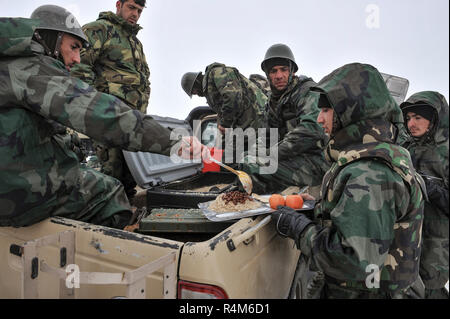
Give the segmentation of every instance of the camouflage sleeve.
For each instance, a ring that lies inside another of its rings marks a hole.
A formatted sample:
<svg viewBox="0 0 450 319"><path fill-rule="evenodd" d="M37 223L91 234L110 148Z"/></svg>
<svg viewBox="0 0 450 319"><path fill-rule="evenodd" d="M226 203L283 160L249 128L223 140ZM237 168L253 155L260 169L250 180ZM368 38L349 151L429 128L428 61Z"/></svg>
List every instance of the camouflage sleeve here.
<svg viewBox="0 0 450 319"><path fill-rule="evenodd" d="M96 62L99 58L103 44L106 40L107 36L107 32L106 28L101 25L94 23L86 25L82 28L90 44L89 48L83 48L80 53L81 61L80 63L75 65L71 70L71 75L79 78L90 85L94 85L95 79L96 78L95 67Z"/></svg>
<svg viewBox="0 0 450 319"><path fill-rule="evenodd" d="M369 264L376 265L381 269L387 257L389 248L394 238L394 229L397 217L406 212L410 196L400 176L391 171L386 165L370 160L362 160L345 167L338 175L331 189L328 190L327 199L320 203L319 213L330 214L331 225L314 226L307 229L300 240L300 250L306 255L311 257L313 262L329 276L341 280L353 280L364 281L367 275L366 268Z"/></svg>
<svg viewBox="0 0 450 319"><path fill-rule="evenodd" d="M321 153L326 141L326 136L323 130L317 122L317 119L319 112L317 105L318 101L318 95L314 94L309 94L306 98L306 102L301 109L298 115L298 123L295 128L287 133L284 138L278 146L279 159L284 159L289 158L306 153Z"/></svg>
<svg viewBox="0 0 450 319"><path fill-rule="evenodd" d="M0 102L0 108L3 106L18 105L73 129L109 146L122 148L131 151L153 152L165 155L170 155L170 150L177 141L170 139L171 131L158 124L153 118L130 108L114 96L98 92L92 87L77 78L67 76L61 71L56 70L46 59L38 63L34 62L30 63L19 60L11 63L11 71L9 81L1 81L2 91L5 95L5 100ZM47 75L61 73L57 76Z"/></svg>
<svg viewBox="0 0 450 319"><path fill-rule="evenodd" d="M241 85L238 77L237 77L235 72L231 69L221 67L219 68L215 68L210 72L213 72L212 77L214 79L214 83L221 96L223 105L219 106L221 115L221 125L224 127L231 127L236 118L239 111L239 107L242 102L243 98L243 94Z"/></svg>

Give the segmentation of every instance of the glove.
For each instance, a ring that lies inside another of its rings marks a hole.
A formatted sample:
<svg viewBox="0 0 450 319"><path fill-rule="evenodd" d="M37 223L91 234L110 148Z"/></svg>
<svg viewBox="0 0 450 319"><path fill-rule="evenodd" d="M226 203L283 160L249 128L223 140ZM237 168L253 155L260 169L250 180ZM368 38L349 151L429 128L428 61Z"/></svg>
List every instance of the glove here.
<svg viewBox="0 0 450 319"><path fill-rule="evenodd" d="M302 213L300 213L289 207L285 206L278 206L278 210L274 211L271 215L271 219L275 222L277 232L282 236L292 238L295 242L298 249L300 245L300 239L302 234L308 226L312 225L314 223L307 217Z"/></svg>
<svg viewBox="0 0 450 319"><path fill-rule="evenodd" d="M426 187L426 189L428 200L432 205L436 207L441 211L447 216L449 215L449 205L448 190L441 186L431 178L423 177Z"/></svg>

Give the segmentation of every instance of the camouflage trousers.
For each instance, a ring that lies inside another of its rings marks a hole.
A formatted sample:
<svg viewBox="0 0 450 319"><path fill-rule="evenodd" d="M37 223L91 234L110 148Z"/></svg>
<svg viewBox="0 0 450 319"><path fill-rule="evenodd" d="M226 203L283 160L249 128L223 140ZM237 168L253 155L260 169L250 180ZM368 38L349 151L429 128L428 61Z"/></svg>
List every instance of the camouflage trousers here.
<svg viewBox="0 0 450 319"><path fill-rule="evenodd" d="M109 227L123 229L128 223L131 218L132 214L131 208L122 186L118 180L103 174L93 169L81 167L78 173L78 184L64 192L55 193L43 203L35 206L26 212L16 217L0 220L0 226L4 226L25 227L39 222L49 217L58 216Z"/></svg>
<svg viewBox="0 0 450 319"><path fill-rule="evenodd" d="M320 295L320 299L423 299L425 296L425 287L419 275L414 283L409 287L394 293L386 292L380 289L364 289L355 287L343 286L325 275L325 280L323 288Z"/></svg>
<svg viewBox="0 0 450 319"><path fill-rule="evenodd" d="M239 169L245 171L251 176L253 184L253 192L260 194L267 194L281 191L291 186L300 186L298 187L308 186L317 188L321 185L323 177L330 167L329 163L325 159L322 155L308 155L304 156L299 156L289 159L279 160L276 172L272 174L265 174L261 173L261 168L267 164L263 162L258 158L250 155L244 157L243 162L239 164ZM319 194L310 194L316 197Z"/></svg>
<svg viewBox="0 0 450 319"><path fill-rule="evenodd" d="M136 192L135 188L137 185L132 175L129 170L128 166L124 157L122 149L116 148L108 148L101 144L94 142L94 148L95 148L98 160L101 166L101 172L105 174L113 177L119 180L123 185L127 196L130 200L134 196Z"/></svg>

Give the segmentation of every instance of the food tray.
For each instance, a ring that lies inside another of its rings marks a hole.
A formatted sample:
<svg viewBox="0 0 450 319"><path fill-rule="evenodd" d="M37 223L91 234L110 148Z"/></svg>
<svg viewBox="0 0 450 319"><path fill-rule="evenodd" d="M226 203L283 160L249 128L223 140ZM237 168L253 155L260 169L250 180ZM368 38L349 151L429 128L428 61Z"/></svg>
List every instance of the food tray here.
<svg viewBox="0 0 450 319"><path fill-rule="evenodd" d="M255 209L243 211L229 212L216 212L208 209L209 205L213 203L214 201L203 202L198 204L198 206L202 211L206 218L212 221L223 221L237 219L254 216L265 214L268 214L276 210L270 208L269 204L260 201L256 199L253 199L263 205L260 207ZM295 211L311 210L314 209L315 201L305 201L302 208Z"/></svg>

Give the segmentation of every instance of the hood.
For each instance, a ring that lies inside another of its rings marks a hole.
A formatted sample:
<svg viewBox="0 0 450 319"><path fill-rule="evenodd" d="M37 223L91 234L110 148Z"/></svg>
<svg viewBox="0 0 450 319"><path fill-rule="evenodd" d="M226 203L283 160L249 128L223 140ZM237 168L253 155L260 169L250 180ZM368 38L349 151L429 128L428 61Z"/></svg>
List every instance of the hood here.
<svg viewBox="0 0 450 319"><path fill-rule="evenodd" d="M369 157L382 159L406 180L410 181L413 170L408 151L394 143L396 135L395 123L398 116L399 107L392 97L380 73L372 65L353 63L339 68L323 78L317 85L313 86L311 90L326 95L332 107L339 122L339 127L331 136L325 153L329 160L337 162L340 166L356 160Z"/></svg>
<svg viewBox="0 0 450 319"><path fill-rule="evenodd" d="M207 66L205 70L205 74L209 72L214 68L219 67L223 67L223 68L227 67L226 65L221 63L215 62Z"/></svg>
<svg viewBox="0 0 450 319"><path fill-rule="evenodd" d="M399 112L398 106L392 97L381 75L375 67L365 64L354 63L345 65L326 76L316 85L310 89L326 95L337 116L342 129L343 128L361 121L371 119L383 119L394 124Z"/></svg>
<svg viewBox="0 0 450 319"><path fill-rule="evenodd" d="M121 17L110 11L106 12L102 12L99 14L99 18L96 20L106 20L114 24L117 24L121 26L126 31L131 35L137 35L137 34L142 28L139 24L133 25L132 25L125 20Z"/></svg>
<svg viewBox="0 0 450 319"><path fill-rule="evenodd" d="M430 106L435 110L435 114L429 136L434 139L435 143L441 143L448 140L449 134L449 107L447 102L444 96L437 92L433 91L423 91L414 94L399 106L405 112L408 107L413 105L426 104Z"/></svg>
<svg viewBox="0 0 450 319"><path fill-rule="evenodd" d="M206 67L202 82L203 93L206 95L208 85L209 77L211 70L218 67L224 68L228 67L224 64L216 62L215 62Z"/></svg>
<svg viewBox="0 0 450 319"><path fill-rule="evenodd" d="M32 37L35 29L40 25L40 21L38 20L22 18L0 18L0 56L16 57L25 56L32 56L34 52L39 51L39 46L35 46L36 42L32 41Z"/></svg>

